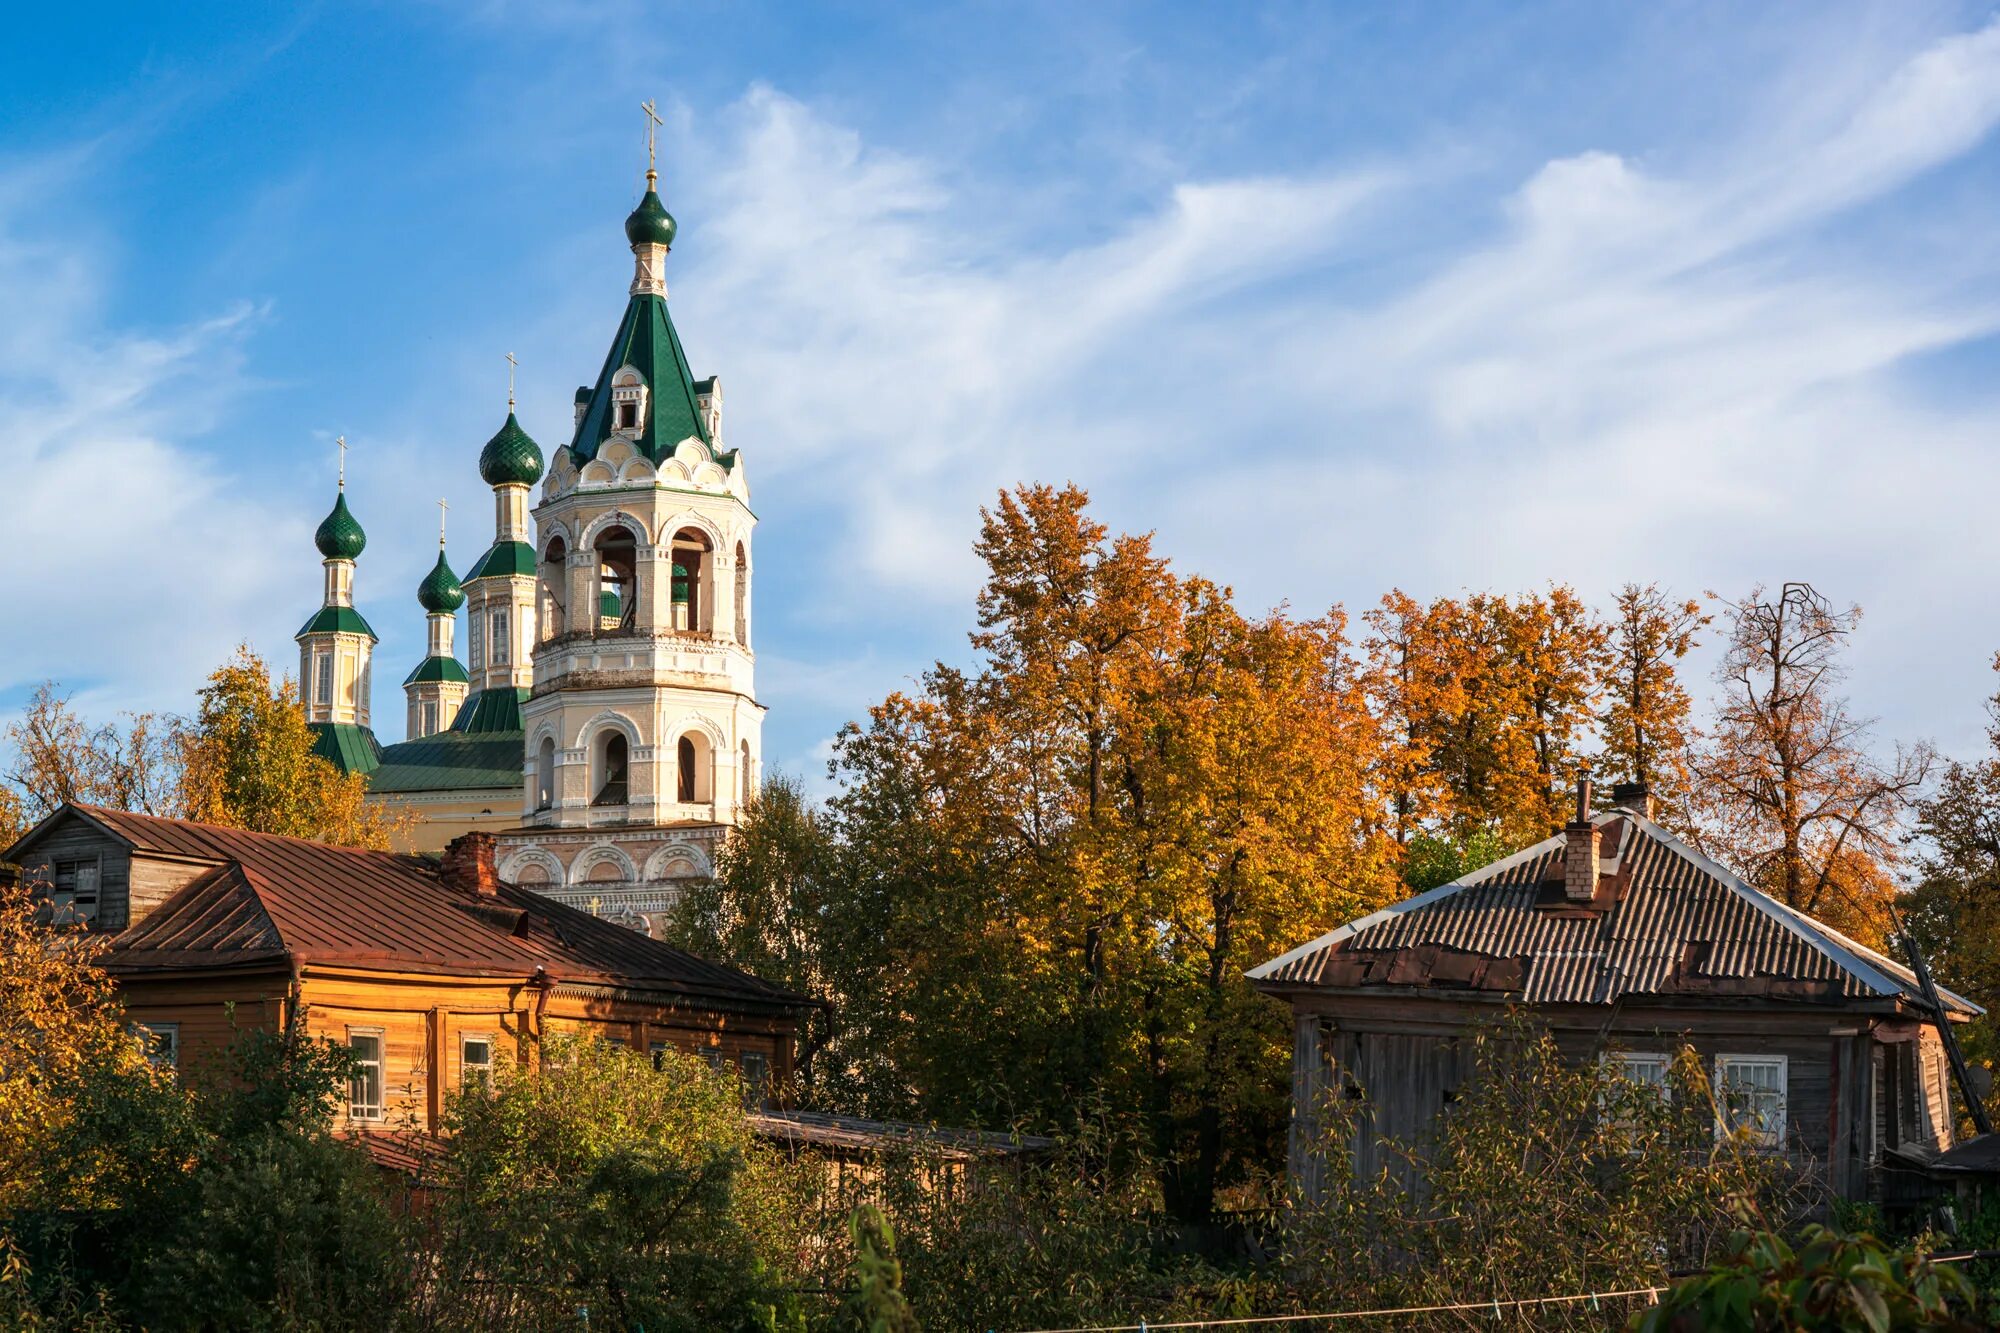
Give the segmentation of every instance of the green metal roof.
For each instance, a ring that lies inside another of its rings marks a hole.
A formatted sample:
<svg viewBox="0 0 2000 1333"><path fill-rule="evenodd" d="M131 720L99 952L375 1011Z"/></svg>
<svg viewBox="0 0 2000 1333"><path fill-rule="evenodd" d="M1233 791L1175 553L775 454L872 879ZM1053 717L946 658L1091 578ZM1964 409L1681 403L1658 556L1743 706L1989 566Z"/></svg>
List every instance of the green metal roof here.
<svg viewBox="0 0 2000 1333"><path fill-rule="evenodd" d="M518 794L523 783L524 741L521 731L465 735L450 731L393 745L382 750L380 764L370 775L369 788L372 793L504 789Z"/></svg>
<svg viewBox="0 0 2000 1333"><path fill-rule="evenodd" d="M635 445L654 464L662 463L681 440L693 436L711 444L699 409L693 378L663 297L639 293L632 296L570 447L579 465L592 459L612 431L612 379L627 364L636 369L650 389L650 402Z"/></svg>
<svg viewBox="0 0 2000 1333"><path fill-rule="evenodd" d="M519 705L530 697L529 689L516 687L499 687L476 692L465 700L450 728L452 733L515 733L517 738L523 730Z"/></svg>
<svg viewBox="0 0 2000 1333"><path fill-rule="evenodd" d="M341 633L365 636L372 641L376 641L377 637L360 613L351 606L322 606L295 635L295 640L314 634Z"/></svg>
<svg viewBox="0 0 2000 1333"><path fill-rule="evenodd" d="M465 668L455 657L441 656L430 656L423 660L403 681L404 686L421 683L469 683L469 676Z"/></svg>
<svg viewBox="0 0 2000 1333"><path fill-rule="evenodd" d="M325 559L356 560L366 546L365 533L349 511L343 491L337 495L336 504L316 530L314 543Z"/></svg>
<svg viewBox="0 0 2000 1333"><path fill-rule="evenodd" d="M536 572L535 552L527 543L499 541L488 549L465 577L464 582L469 583L482 578L518 576L534 577Z"/></svg>
<svg viewBox="0 0 2000 1333"><path fill-rule="evenodd" d="M543 459L539 447L520 426L511 408L504 424L482 449L479 460L480 476L490 486L509 484L532 485L543 473Z"/></svg>
<svg viewBox="0 0 2000 1333"><path fill-rule="evenodd" d="M465 599L461 584L450 568L444 550L440 549L436 564L420 584L417 593L417 600L427 612L435 614L454 612L464 603Z"/></svg>
<svg viewBox="0 0 2000 1333"><path fill-rule="evenodd" d="M382 749L370 729L351 723L313 723L308 725L315 735L311 753L331 763L343 773L368 773L375 769L381 760Z"/></svg>

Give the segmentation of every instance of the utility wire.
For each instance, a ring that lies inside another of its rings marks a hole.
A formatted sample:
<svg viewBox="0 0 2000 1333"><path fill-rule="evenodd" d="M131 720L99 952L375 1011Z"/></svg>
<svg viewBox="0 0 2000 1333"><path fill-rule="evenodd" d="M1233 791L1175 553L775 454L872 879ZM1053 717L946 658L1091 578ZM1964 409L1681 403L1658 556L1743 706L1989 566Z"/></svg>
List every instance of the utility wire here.
<svg viewBox="0 0 2000 1333"><path fill-rule="evenodd" d="M1490 1312L1497 1316L1504 1310L1527 1307L1647 1297L1652 1304L1668 1287L1662 1285L1638 1288L1546 1297L1480 1301L1353 1311L1158 1322L1142 1321L1136 1324L1079 1326L1026 1330L1022 1333L1158 1333L1165 1330L1208 1329L1334 1321L1446 1312ZM1926 1255L1928 1262L1942 1264L2000 1257L2000 1250L1979 1249Z"/></svg>

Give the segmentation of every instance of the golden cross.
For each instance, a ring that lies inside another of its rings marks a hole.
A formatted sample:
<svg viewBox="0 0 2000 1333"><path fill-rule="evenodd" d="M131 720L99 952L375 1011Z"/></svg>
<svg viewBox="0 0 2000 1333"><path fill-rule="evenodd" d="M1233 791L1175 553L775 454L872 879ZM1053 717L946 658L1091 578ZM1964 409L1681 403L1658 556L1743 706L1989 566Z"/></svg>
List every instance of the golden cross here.
<svg viewBox="0 0 2000 1333"><path fill-rule="evenodd" d="M339 450L339 461L338 488L344 492L344 466L345 456L348 446L343 434L336 438L336 443Z"/></svg>
<svg viewBox="0 0 2000 1333"><path fill-rule="evenodd" d="M440 510L440 544L441 550L445 545L445 521L448 508L447 500L441 497L438 503Z"/></svg>
<svg viewBox="0 0 2000 1333"><path fill-rule="evenodd" d="M510 366L508 388L508 405L511 413L515 407L515 375L517 364L514 354L510 352L504 356Z"/></svg>
<svg viewBox="0 0 2000 1333"><path fill-rule="evenodd" d="M650 99L642 103L642 109L647 119L648 175L649 184L656 182L656 131L663 123L656 110L654 102Z"/></svg>

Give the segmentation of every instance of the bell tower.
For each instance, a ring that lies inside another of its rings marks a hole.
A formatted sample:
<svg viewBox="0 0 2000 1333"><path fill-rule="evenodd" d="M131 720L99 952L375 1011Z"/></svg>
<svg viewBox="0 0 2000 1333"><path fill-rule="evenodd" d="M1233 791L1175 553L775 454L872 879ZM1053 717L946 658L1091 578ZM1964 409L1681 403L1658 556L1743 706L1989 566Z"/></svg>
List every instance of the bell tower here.
<svg viewBox="0 0 2000 1333"><path fill-rule="evenodd" d="M756 788L764 708L756 702L750 634L750 555L755 521L742 459L722 443L720 384L694 378L668 310L665 263L677 231L648 170L646 191L624 225L635 266L626 308L596 382L577 391L572 439L553 455L535 509L532 685L520 709L526 752L521 830L502 835L502 875L637 927L651 929L685 882L709 876L716 847Z"/></svg>

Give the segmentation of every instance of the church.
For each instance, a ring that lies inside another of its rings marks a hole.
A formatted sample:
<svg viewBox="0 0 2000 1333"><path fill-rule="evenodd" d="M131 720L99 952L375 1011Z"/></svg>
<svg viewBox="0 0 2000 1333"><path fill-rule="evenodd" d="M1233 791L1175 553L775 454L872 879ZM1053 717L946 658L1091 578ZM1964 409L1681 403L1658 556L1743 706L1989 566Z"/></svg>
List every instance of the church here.
<svg viewBox="0 0 2000 1333"><path fill-rule="evenodd" d="M763 708L755 699L750 556L754 523L743 459L723 443L721 384L694 376L668 310L665 265L677 230L649 165L644 196L624 224L635 268L623 314L595 381L576 390L571 437L548 458L518 421L511 389L506 419L478 454L479 474L494 494L493 541L460 577L443 550L415 593L428 624L427 653L404 677L407 740L381 747L371 728L371 655L378 639L355 605L356 567L367 541L342 489L315 537L325 570L324 603L298 633L300 693L320 756L366 778L371 800L410 819L409 850L436 852L468 831L495 835L500 879L651 934L683 885L710 876L716 849L758 784ZM456 656L459 613L464 612L464 658Z"/></svg>

